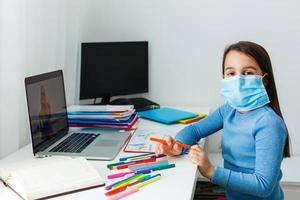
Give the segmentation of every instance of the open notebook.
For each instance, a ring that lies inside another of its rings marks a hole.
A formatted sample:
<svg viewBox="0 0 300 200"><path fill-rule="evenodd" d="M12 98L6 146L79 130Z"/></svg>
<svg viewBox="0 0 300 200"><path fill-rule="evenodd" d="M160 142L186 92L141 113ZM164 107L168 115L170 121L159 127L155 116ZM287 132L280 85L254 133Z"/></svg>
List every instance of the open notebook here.
<svg viewBox="0 0 300 200"><path fill-rule="evenodd" d="M90 165L86 159L81 157L75 158L59 156L61 157L49 157L14 163L4 166L1 163L0 172L0 177L5 185L10 188L21 197L26 200L39 199L57 196L74 192L97 187L105 185L104 184L103 180L95 169Z"/></svg>

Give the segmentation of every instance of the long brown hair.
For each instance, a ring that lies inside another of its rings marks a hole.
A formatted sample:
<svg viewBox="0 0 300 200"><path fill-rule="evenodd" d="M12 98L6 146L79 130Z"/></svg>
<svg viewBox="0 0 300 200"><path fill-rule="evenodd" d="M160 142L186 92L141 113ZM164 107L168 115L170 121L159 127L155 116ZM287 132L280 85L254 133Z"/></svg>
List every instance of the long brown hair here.
<svg viewBox="0 0 300 200"><path fill-rule="evenodd" d="M227 47L224 52L222 66L223 75L224 73L224 66L226 55L232 50L234 50L245 54L253 58L258 64L264 74L266 73L267 75L266 77L268 82L267 83L266 88L270 101L269 105L275 112L278 115L283 119L283 118L279 104L276 87L273 73L271 61L269 56L266 50L261 46L255 43L247 41L241 41ZM287 137L285 143L283 156L286 157L290 157L289 139L289 135L287 130Z"/></svg>

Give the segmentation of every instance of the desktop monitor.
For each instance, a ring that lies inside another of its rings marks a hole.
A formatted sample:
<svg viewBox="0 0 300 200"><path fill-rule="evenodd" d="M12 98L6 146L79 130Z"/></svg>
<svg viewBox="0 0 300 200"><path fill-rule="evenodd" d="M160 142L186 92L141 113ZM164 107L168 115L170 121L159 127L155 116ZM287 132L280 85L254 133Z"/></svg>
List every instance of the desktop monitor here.
<svg viewBox="0 0 300 200"><path fill-rule="evenodd" d="M82 43L81 54L81 64L80 87L80 99L102 98L102 103L109 103L110 97L113 96L135 94L148 92L148 42L144 41L138 41L136 42L108 42L86 43Z"/></svg>

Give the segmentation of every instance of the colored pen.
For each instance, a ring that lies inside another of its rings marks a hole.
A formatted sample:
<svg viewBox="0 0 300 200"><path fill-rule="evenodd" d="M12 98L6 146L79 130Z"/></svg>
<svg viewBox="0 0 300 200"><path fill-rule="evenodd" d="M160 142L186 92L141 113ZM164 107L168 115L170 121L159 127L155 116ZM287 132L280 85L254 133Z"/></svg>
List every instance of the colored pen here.
<svg viewBox="0 0 300 200"><path fill-rule="evenodd" d="M127 181L118 185L112 187L112 190L114 190L124 186L127 186L133 183L143 180L143 179L146 178L144 177L149 175L142 174L141 175L129 181Z"/></svg>
<svg viewBox="0 0 300 200"><path fill-rule="evenodd" d="M140 156L132 158L128 158L127 161L132 161L141 159L146 158L155 158L158 156L154 155L148 155L146 156Z"/></svg>
<svg viewBox="0 0 300 200"><path fill-rule="evenodd" d="M137 156L139 157L129 158L128 157L127 161L132 161L142 159L152 157L150 156Z"/></svg>
<svg viewBox="0 0 300 200"><path fill-rule="evenodd" d="M112 186L112 188L118 188L122 186L127 184L127 185L144 176L146 175L143 174L138 174L134 176L127 180L126 178L124 181L123 181Z"/></svg>
<svg viewBox="0 0 300 200"><path fill-rule="evenodd" d="M122 177L128 174L133 174L131 173L138 174L142 174L140 173L146 174L151 173L151 170L148 169L146 170L133 171L127 172L117 173L108 175L107 178L110 179Z"/></svg>
<svg viewBox="0 0 300 200"><path fill-rule="evenodd" d="M154 176L149 175L143 179L140 180L136 182L129 184L128 187L130 187L136 185L140 183L148 180L154 178L158 176L161 176L161 174L155 174L157 175L152 175Z"/></svg>
<svg viewBox="0 0 300 200"><path fill-rule="evenodd" d="M150 159L146 159L133 162L128 164L124 164L122 165L116 166L116 169L123 169L128 168L128 166L136 164L145 163L151 162L155 162L156 160L156 158L148 158Z"/></svg>
<svg viewBox="0 0 300 200"><path fill-rule="evenodd" d="M144 156L149 156L149 157L156 154L151 153L145 153L147 154L142 154L134 156L127 157L119 158L120 161L125 161L132 158Z"/></svg>
<svg viewBox="0 0 300 200"><path fill-rule="evenodd" d="M131 183L126 187L129 187L137 184L147 180L151 178L153 176L149 175L147 175L145 176L139 180L133 183Z"/></svg>
<svg viewBox="0 0 300 200"><path fill-rule="evenodd" d="M128 164L143 161L141 160L146 160L152 158L157 158L155 159L165 157L167 156L163 154L158 154L160 155L155 156L157 155L153 155L149 157L150 156L144 157L147 159L140 159L140 158L137 160L125 161L114 163L107 164L107 168L112 169L116 167L116 166Z"/></svg>
<svg viewBox="0 0 300 200"><path fill-rule="evenodd" d="M156 175L152 177L147 180L141 182L135 185L133 185L127 188L129 189L136 188L140 188L156 181L160 179L161 177L160 173L159 175Z"/></svg>
<svg viewBox="0 0 300 200"><path fill-rule="evenodd" d="M167 145L167 141L163 139L152 137L150 137L150 140L154 142L158 142L162 144ZM173 141L171 142L174 144L176 144L181 147L184 148L190 149L192 147L190 146L179 142Z"/></svg>
<svg viewBox="0 0 300 200"><path fill-rule="evenodd" d="M128 161L131 161L129 162L134 161L140 160L144 158L159 158L167 156L163 154L158 154L160 155L155 156L157 155L153 155L149 157L150 156L142 156L133 158L129 158Z"/></svg>
<svg viewBox="0 0 300 200"><path fill-rule="evenodd" d="M116 195L115 195L111 198L108 199L110 200L118 200L134 193L138 191L140 189L138 188L134 188L127 190Z"/></svg>
<svg viewBox="0 0 300 200"><path fill-rule="evenodd" d="M142 177L135 181L134 182L125 184L117 188L113 188L113 189L105 193L106 196L109 196L114 195L125 190L126 190L126 188L130 186L135 185L151 178L151 175L146 175Z"/></svg>
<svg viewBox="0 0 300 200"><path fill-rule="evenodd" d="M155 165L160 164L169 164L168 161L169 160L160 160L160 161L145 163L136 164L128 166L128 168L132 171L136 170L137 169L141 169L141 168Z"/></svg>
<svg viewBox="0 0 300 200"><path fill-rule="evenodd" d="M162 170L171 168L175 167L175 164L156 164L158 165L148 166L150 167L145 167L137 169L138 170L144 170L149 169L153 171Z"/></svg>
<svg viewBox="0 0 300 200"><path fill-rule="evenodd" d="M125 185L116 189L112 189L112 190L105 193L106 196L109 196L114 195L118 193L126 190L127 186L128 185Z"/></svg>
<svg viewBox="0 0 300 200"><path fill-rule="evenodd" d="M105 190L110 190L113 186L122 182L126 180L130 180L129 179L136 176L136 174L132 174L134 175L131 175L127 178L113 183L107 186L105 186Z"/></svg>
<svg viewBox="0 0 300 200"><path fill-rule="evenodd" d="M107 168L112 168L112 167L124 164L126 164L126 162L119 162L115 163L107 164ZM133 162L135 161L130 161Z"/></svg>

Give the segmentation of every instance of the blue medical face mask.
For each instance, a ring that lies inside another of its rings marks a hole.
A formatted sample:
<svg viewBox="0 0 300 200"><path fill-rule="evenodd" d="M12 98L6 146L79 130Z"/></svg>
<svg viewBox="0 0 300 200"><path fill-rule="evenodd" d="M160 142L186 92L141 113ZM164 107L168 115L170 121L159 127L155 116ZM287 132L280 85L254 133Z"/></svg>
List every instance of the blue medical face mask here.
<svg viewBox="0 0 300 200"><path fill-rule="evenodd" d="M263 106L269 103L270 101L267 93L263 83L263 77L258 75L238 75L222 79L221 95L227 99L229 105L234 108L241 111L247 111L255 109Z"/></svg>

